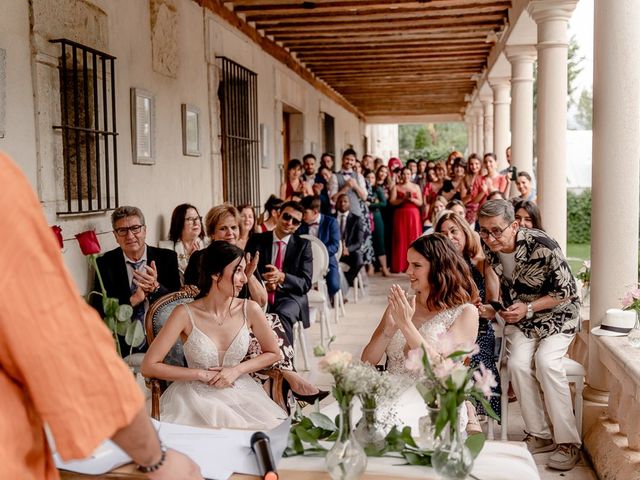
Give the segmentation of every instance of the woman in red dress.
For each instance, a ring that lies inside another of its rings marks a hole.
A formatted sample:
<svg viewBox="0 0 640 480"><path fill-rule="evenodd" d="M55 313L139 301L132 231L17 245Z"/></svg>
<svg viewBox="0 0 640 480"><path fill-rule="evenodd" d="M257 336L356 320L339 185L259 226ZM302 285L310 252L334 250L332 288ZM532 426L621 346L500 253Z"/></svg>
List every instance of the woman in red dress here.
<svg viewBox="0 0 640 480"><path fill-rule="evenodd" d="M408 167L404 167L401 171L399 182L392 187L389 201L395 207L393 219L393 230L392 248L391 271L395 273L403 272L408 268L407 257L407 251L411 243L422 234L422 227L420 215L420 208L423 203L422 194L418 185L411 182L411 171Z"/></svg>

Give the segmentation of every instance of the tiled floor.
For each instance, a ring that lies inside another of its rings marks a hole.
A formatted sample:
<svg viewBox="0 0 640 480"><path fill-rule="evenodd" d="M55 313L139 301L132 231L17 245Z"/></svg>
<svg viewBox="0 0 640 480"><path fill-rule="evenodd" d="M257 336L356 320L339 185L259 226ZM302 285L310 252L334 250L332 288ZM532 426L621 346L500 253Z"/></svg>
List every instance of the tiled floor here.
<svg viewBox="0 0 640 480"><path fill-rule="evenodd" d="M392 278L386 278L376 275L368 280L367 295L360 299L357 304L353 302L353 296L349 295L349 301L346 305L346 316L339 319L339 323L331 325L336 339L331 349L351 352L357 359L377 325L387 304L387 294L390 286L394 283L400 284L403 288L408 289L408 282L403 275ZM596 480L597 476L584 458L572 471L563 473L545 468L545 462L550 454L539 454L534 456L539 469L542 480L562 479L567 480ZM523 422L520 415L518 403L511 403L509 411L509 440L519 440L523 438ZM319 371L317 367L318 358L310 359L310 371L302 373L320 388L330 389L331 380L330 376ZM310 353L320 342L320 325L316 323L305 331ZM301 358L297 358L297 364L299 371L302 364ZM500 431L498 426L495 437L499 437ZM331 402L330 396L323 403Z"/></svg>

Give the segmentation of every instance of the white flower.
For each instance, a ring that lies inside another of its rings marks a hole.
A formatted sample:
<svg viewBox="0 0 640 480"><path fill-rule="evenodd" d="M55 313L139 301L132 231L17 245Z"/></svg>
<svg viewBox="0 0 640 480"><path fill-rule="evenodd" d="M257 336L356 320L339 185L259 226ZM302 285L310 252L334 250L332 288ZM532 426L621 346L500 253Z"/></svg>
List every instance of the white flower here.
<svg viewBox="0 0 640 480"><path fill-rule="evenodd" d="M405 361L405 368L410 371L414 371L418 372L422 370L423 366L422 361L423 355L423 351L421 347L419 348L413 349L408 352Z"/></svg>
<svg viewBox="0 0 640 480"><path fill-rule="evenodd" d="M468 369L463 363L458 363L455 367L451 373L451 378L454 385L456 389L460 389L465 383Z"/></svg>
<svg viewBox="0 0 640 480"><path fill-rule="evenodd" d="M351 363L352 357L351 353L340 351L330 351L320 360L319 365L320 369L325 372L333 374L337 372L341 372Z"/></svg>
<svg viewBox="0 0 640 480"><path fill-rule="evenodd" d="M484 364L480 363L480 370L475 372L474 371L474 375L475 387L481 391L485 397L490 397L492 393L491 389L497 386L497 383L493 373L484 366Z"/></svg>
<svg viewBox="0 0 640 480"><path fill-rule="evenodd" d="M460 351L465 352L464 358L470 357L479 353L479 346L476 344L467 344L456 342L454 336L448 332L444 332L438 336L437 349L440 354L444 357L447 357L456 352Z"/></svg>

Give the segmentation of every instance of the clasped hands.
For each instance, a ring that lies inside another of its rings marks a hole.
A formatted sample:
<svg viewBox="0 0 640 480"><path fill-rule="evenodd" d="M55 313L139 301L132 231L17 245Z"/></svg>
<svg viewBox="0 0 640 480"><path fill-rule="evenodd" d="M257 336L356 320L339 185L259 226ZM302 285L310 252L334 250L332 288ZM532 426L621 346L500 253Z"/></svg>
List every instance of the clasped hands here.
<svg viewBox="0 0 640 480"><path fill-rule="evenodd" d="M521 302L515 302L504 310L497 311L490 305L478 305L478 309L481 317L491 319L495 318L495 314L499 314L502 319L508 324L514 324L525 318L527 311L527 305Z"/></svg>
<svg viewBox="0 0 640 480"><path fill-rule="evenodd" d="M149 265L145 265L141 270L133 270L133 283L138 287L131 297L131 304L134 306L144 301L145 298L150 294L156 291L159 287L158 274L155 261L152 261Z"/></svg>
<svg viewBox="0 0 640 480"><path fill-rule="evenodd" d="M232 387L236 379L240 376L240 372L234 367L211 367L207 369L199 371L199 380L203 383L218 388L227 388Z"/></svg>
<svg viewBox="0 0 640 480"><path fill-rule="evenodd" d="M266 284L266 288L268 292L272 292L276 290L278 285L284 282L285 278L285 273L279 270L276 266L270 264L265 267L269 270L263 274L262 277Z"/></svg>

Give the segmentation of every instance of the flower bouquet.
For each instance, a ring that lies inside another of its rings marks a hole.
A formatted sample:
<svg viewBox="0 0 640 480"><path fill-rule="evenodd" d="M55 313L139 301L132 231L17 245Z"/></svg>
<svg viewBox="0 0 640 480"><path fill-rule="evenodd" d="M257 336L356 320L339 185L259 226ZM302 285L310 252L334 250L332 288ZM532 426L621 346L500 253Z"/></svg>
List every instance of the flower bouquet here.
<svg viewBox="0 0 640 480"><path fill-rule="evenodd" d="M585 260L577 273L576 278L580 281L581 285L581 300L585 305L589 297L590 289L590 279L591 271L590 273L591 263L589 260Z"/></svg>
<svg viewBox="0 0 640 480"><path fill-rule="evenodd" d="M636 348L640 348L640 285L636 285L626 292L622 299L623 310L635 310L636 314L636 321L634 326L627 336L629 343Z"/></svg>

